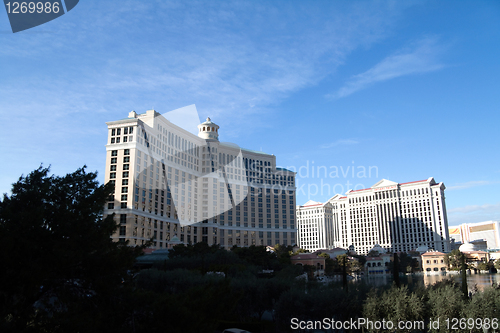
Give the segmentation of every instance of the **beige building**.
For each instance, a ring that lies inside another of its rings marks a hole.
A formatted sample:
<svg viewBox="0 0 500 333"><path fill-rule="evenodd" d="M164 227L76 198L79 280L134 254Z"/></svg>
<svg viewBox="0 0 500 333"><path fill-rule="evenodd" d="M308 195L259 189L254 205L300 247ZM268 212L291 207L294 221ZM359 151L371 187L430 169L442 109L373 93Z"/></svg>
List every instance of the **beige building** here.
<svg viewBox="0 0 500 333"><path fill-rule="evenodd" d="M423 272L428 273L434 274L447 271L447 266L445 262L445 258L447 254L441 252L435 251L427 252L421 255L422 267Z"/></svg>
<svg viewBox="0 0 500 333"><path fill-rule="evenodd" d="M106 205L105 215L114 213L117 221L120 225L113 239L117 241L128 241L132 244L143 244L152 238L154 249L166 248L174 239L186 244L190 243L205 242L209 244L219 244L224 247L259 245L294 245L296 236L295 213L295 173L276 166L276 157L270 154L240 148L236 145L219 142L219 126L208 119L198 126L197 136L174 124L153 109L141 114L132 111L127 118L106 123L108 127L108 139L106 147L106 168L105 181L115 184L115 192Z"/></svg>
<svg viewBox="0 0 500 333"><path fill-rule="evenodd" d="M315 267L315 276L324 276L324 271L326 264L326 258L318 255L318 253L301 253L296 255L295 255L290 258L292 264L297 265L303 266L307 265Z"/></svg>

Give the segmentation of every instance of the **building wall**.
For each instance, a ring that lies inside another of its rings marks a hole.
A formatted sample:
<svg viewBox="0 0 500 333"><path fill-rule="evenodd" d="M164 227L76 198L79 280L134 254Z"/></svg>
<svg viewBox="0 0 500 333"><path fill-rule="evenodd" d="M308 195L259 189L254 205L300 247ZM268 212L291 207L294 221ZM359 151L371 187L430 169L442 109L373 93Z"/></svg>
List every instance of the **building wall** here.
<svg viewBox="0 0 500 333"><path fill-rule="evenodd" d="M296 210L297 226L297 245L301 248L313 252L320 249L331 249L335 247L334 244L335 225L333 222L332 205L328 203L323 204L311 201L302 206L297 206Z"/></svg>
<svg viewBox="0 0 500 333"><path fill-rule="evenodd" d="M479 240L483 240L487 242L487 249L500 249L500 221L486 221L485 222L471 223L465 223L458 226L449 227L450 237L454 239L456 243L473 242Z"/></svg>
<svg viewBox="0 0 500 333"><path fill-rule="evenodd" d="M433 272L433 273L446 271L447 267L445 263L445 258L446 254L441 252L427 252L421 255L422 265L423 272L427 272L428 273Z"/></svg>
<svg viewBox="0 0 500 333"><path fill-rule="evenodd" d="M276 167L276 156L240 148L235 145L220 143L218 139L218 125L205 126L212 133L203 133L206 122L199 126L201 138L173 124L154 110L150 110L143 114L130 113L128 118L108 123L108 134L105 182L111 181L115 186L114 196L110 198L105 208L105 215L114 213L120 227L112 238L118 241L128 241L132 244L143 244L153 237L153 248L165 248L168 241L177 236L183 244L205 242L209 244L219 244L224 247L257 245L294 244L296 236L295 213L295 173Z"/></svg>
<svg viewBox="0 0 500 333"><path fill-rule="evenodd" d="M396 252L408 252L424 245L432 249L446 252L450 251L448 227L444 193L444 183L436 183L432 177L426 180L400 184L386 180L382 180L370 188L362 190L350 191L344 196L336 195L328 201L334 206L333 212L334 220L338 222L336 228L339 232L338 242L335 242L335 246L346 248L352 245L357 253L366 254L377 244L389 251Z"/></svg>

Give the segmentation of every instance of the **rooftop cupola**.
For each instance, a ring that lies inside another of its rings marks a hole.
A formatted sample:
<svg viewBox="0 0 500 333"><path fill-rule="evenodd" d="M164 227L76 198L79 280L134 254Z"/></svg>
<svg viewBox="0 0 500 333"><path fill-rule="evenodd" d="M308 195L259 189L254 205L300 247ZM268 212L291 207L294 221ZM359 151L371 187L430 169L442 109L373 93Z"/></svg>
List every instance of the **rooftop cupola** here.
<svg viewBox="0 0 500 333"><path fill-rule="evenodd" d="M219 126L211 121L211 120L208 116L207 120L199 125L198 126L199 131L198 136L201 138L208 140L217 140L218 142L218 132Z"/></svg>

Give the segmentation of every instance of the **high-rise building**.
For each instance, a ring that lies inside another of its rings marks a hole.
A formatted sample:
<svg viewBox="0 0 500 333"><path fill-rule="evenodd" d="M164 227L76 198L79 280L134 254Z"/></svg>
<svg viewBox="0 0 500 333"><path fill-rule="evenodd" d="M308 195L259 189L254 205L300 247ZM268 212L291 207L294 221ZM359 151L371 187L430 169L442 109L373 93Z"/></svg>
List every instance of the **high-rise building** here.
<svg viewBox="0 0 500 333"><path fill-rule="evenodd" d="M464 223L459 226L453 226L449 228L450 239L454 241L456 246L469 242L477 245L476 247L480 248L480 243L485 241L486 249L491 250L496 249L500 249L500 221L484 221L486 222L470 223Z"/></svg>
<svg viewBox="0 0 500 333"><path fill-rule="evenodd" d="M302 206L297 206L296 210L297 226L297 243L300 248L308 250L312 252L322 249L332 249L334 245L335 232L338 232L338 228L336 228L333 220L333 206L328 202L322 203L310 200Z"/></svg>
<svg viewBox="0 0 500 333"><path fill-rule="evenodd" d="M127 118L106 123L108 127L105 181L115 184L115 192L105 207L105 215L114 213L120 227L112 238L117 241L128 241L132 244L143 244L152 238L154 248L165 248L174 243L196 243L219 244L224 247L257 245L294 244L296 232L295 219L295 172L276 167L276 157L262 152L239 148L237 145L219 142L219 126L208 119L198 126L197 136L174 124L154 110L150 110L142 115L132 111Z"/></svg>
<svg viewBox="0 0 500 333"><path fill-rule="evenodd" d="M332 241L325 244L324 248L337 247L354 249L358 254L367 254L374 246L379 245L387 251L400 252L407 252L424 247L438 251L449 252L450 247L444 191L445 187L443 183L437 183L432 177L426 180L403 183L397 183L383 179L371 187L366 189L348 191L344 196L337 194L324 205L325 209L316 216L309 218L300 206L297 210L299 247L307 246L304 242L311 242L312 237L318 237L311 233L304 237L300 230L307 230L305 226L311 218L318 220L327 218L332 221L333 227L329 229L331 234L323 239ZM331 208L331 217L326 215Z"/></svg>

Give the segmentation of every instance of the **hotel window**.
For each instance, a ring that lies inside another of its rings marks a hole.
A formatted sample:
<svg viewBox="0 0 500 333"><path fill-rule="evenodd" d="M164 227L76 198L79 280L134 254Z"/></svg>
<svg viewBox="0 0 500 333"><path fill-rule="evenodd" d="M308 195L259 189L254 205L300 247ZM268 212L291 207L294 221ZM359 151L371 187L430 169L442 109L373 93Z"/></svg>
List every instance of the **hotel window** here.
<svg viewBox="0 0 500 333"><path fill-rule="evenodd" d="M115 136L116 132L116 130L114 129L112 129L111 134L113 136Z"/></svg>
<svg viewBox="0 0 500 333"><path fill-rule="evenodd" d="M110 179L112 179L116 178L116 174L117 173L113 172L111 173L110 174Z"/></svg>
<svg viewBox="0 0 500 333"><path fill-rule="evenodd" d="M124 151L124 155L130 155L130 149L125 149Z"/></svg>
<svg viewBox="0 0 500 333"><path fill-rule="evenodd" d="M123 173L123 178L128 178L129 177L129 173L130 172L126 171L124 172Z"/></svg>
<svg viewBox="0 0 500 333"><path fill-rule="evenodd" d="M117 150L112 150L111 155L112 156L117 156Z"/></svg>
<svg viewBox="0 0 500 333"><path fill-rule="evenodd" d="M115 138L111 138L111 144L114 144L115 142Z"/></svg>

